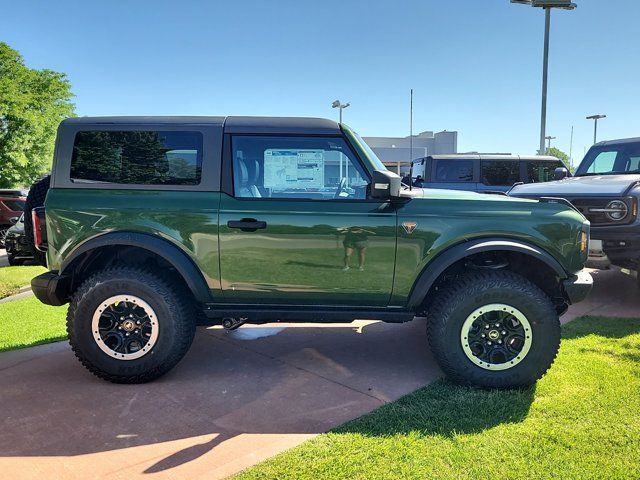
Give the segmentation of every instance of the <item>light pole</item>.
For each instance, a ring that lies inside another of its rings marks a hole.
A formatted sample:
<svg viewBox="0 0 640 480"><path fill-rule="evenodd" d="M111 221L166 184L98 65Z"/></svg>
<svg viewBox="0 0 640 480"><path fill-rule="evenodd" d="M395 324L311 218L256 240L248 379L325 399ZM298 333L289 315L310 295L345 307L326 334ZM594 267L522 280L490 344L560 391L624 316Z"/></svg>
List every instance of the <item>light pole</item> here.
<svg viewBox="0 0 640 480"><path fill-rule="evenodd" d="M593 144L597 143L597 130L598 120L606 118L606 115L598 114L586 117L587 120L594 120L594 137Z"/></svg>
<svg viewBox="0 0 640 480"><path fill-rule="evenodd" d="M551 147L551 140L553 140L557 138L553 136L546 136L545 138L548 142L548 144L546 152L547 154L550 151Z"/></svg>
<svg viewBox="0 0 640 480"><path fill-rule="evenodd" d="M511 0L511 3L523 4L535 7L543 8L545 11L545 32L544 41L543 64L542 97L541 115L540 144L539 153L544 154L546 131L547 101L548 73L549 47L551 8L559 8L569 10L575 9L578 6L569 0Z"/></svg>
<svg viewBox="0 0 640 480"><path fill-rule="evenodd" d="M342 123L342 110L350 106L350 102L345 103L347 104L342 104L339 100L335 100L332 104L332 108L339 108L339 122Z"/></svg>

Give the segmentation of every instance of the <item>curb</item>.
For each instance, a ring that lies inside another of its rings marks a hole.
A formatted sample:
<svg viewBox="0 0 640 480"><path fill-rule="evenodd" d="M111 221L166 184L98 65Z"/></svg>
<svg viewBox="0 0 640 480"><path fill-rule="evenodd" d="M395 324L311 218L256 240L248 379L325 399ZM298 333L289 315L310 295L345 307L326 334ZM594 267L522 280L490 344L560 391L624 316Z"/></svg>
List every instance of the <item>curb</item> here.
<svg viewBox="0 0 640 480"><path fill-rule="evenodd" d="M24 286L19 289L18 292L7 297L0 299L0 304L29 297L33 295L32 291L30 286Z"/></svg>

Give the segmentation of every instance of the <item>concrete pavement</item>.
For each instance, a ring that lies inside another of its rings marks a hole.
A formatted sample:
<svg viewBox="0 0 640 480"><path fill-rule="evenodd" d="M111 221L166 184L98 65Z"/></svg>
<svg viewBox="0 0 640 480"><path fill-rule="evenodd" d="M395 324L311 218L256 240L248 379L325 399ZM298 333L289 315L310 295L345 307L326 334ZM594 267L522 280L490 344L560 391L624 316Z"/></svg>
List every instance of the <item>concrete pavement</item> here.
<svg viewBox="0 0 640 480"><path fill-rule="evenodd" d="M110 384L97 379L82 368L64 342L0 354L0 471L5 478L191 478L223 478L344 422L372 410L441 376L426 346L423 321L417 320L407 324L393 325L364 321L340 325L285 325L245 326L230 334L218 328L200 329L188 355L172 372L152 384L127 386ZM640 302L634 280L614 270L595 272L596 284L591 299L571 309L563 321L583 314L638 316Z"/></svg>

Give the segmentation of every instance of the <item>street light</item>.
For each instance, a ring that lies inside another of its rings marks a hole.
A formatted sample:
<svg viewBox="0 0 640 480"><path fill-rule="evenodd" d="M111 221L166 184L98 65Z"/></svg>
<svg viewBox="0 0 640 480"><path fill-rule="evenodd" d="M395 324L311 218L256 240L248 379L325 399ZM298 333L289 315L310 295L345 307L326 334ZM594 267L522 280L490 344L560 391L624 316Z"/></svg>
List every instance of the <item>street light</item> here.
<svg viewBox="0 0 640 480"><path fill-rule="evenodd" d="M586 119L590 120L594 120L594 139L593 144L597 143L597 130L598 120L606 118L606 115L598 114L594 115L586 117Z"/></svg>
<svg viewBox="0 0 640 480"><path fill-rule="evenodd" d="M570 0L511 0L511 3L529 5L529 6L543 8L545 11L545 32L544 43L543 66L542 98L541 115L540 147L539 152L541 155L544 151L545 146L546 126L547 100L548 70L550 25L551 13L551 8L559 8L567 10L573 10L578 6Z"/></svg>
<svg viewBox="0 0 640 480"><path fill-rule="evenodd" d="M339 122L342 123L342 110L350 106L350 102L345 103L347 104L342 104L339 100L335 100L332 104L332 108L339 108Z"/></svg>
<svg viewBox="0 0 640 480"><path fill-rule="evenodd" d="M545 138L548 142L547 151L546 150L547 154L550 150L551 148L551 140L553 140L557 138L553 136L546 136Z"/></svg>

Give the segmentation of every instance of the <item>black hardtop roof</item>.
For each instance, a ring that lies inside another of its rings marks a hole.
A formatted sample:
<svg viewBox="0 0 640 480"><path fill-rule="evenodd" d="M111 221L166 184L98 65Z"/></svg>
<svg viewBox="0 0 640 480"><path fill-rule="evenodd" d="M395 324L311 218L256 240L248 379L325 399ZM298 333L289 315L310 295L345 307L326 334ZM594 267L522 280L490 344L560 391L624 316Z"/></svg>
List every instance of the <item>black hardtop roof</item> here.
<svg viewBox="0 0 640 480"><path fill-rule="evenodd" d="M443 154L441 155L430 155L424 158L430 158L436 160L522 160L529 161L527 160L544 161L558 161L559 159L553 156L531 155L520 155L498 154Z"/></svg>
<svg viewBox="0 0 640 480"><path fill-rule="evenodd" d="M297 117L220 116L219 116L107 116L103 117L76 117L67 119L62 122L63 125L129 125L133 124L150 125L205 125L220 126L224 125L225 133L302 133L325 134L340 134L340 128L337 122L321 118Z"/></svg>
<svg viewBox="0 0 640 480"><path fill-rule="evenodd" d="M632 138L620 139L604 141L598 143L594 145L594 147L607 146L611 146L628 144L635 143L640 143L640 137L636 137Z"/></svg>

